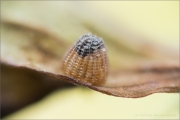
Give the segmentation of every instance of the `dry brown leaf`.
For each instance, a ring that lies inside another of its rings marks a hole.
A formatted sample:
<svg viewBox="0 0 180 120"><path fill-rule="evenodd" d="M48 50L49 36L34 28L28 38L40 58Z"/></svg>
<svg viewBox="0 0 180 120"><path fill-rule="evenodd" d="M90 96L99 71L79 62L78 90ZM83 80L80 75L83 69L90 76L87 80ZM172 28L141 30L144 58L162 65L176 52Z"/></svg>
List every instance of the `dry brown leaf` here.
<svg viewBox="0 0 180 120"><path fill-rule="evenodd" d="M1 64L1 107L2 111L1 113L2 117L19 109L39 100L49 93L57 89L63 88L72 87L73 85L66 82L61 81L53 78L52 77L45 74L41 74L38 72L25 68L17 67L13 67L11 64L10 66L6 64Z"/></svg>
<svg viewBox="0 0 180 120"><path fill-rule="evenodd" d="M110 53L114 52L116 50L116 52L112 55L110 54L110 61L112 57L114 60L123 56L119 53L129 53L126 58L122 58L125 63L123 67L112 68L107 81L104 86L93 86L86 83L79 82L71 77L63 75L61 68L63 55L68 48L68 43L51 34L50 32L32 25L27 26L17 22L9 21L5 20L2 24L2 51L1 64L7 64L14 67L34 70L35 71L40 74L44 74L48 76L52 77L52 79L56 79L65 81L80 85L86 86L90 88L101 92L107 94L122 97L127 97L134 98L143 97L153 93L161 92L170 93L175 93L179 92L180 85L179 82L179 73L180 71L178 59L178 55L173 56L165 51L169 50L164 49L165 53L156 49L156 53L152 48L152 53L151 55L149 49L142 52L138 48L135 54L127 49L131 49L131 45L127 45L125 51L118 51L119 48L118 45L121 45L119 40L115 50L114 44L109 45L112 40L107 37L103 38L108 41L107 42L108 49ZM153 48L154 48L159 48L154 45ZM112 65L114 67L117 62ZM98 33L102 34L101 32Z"/></svg>

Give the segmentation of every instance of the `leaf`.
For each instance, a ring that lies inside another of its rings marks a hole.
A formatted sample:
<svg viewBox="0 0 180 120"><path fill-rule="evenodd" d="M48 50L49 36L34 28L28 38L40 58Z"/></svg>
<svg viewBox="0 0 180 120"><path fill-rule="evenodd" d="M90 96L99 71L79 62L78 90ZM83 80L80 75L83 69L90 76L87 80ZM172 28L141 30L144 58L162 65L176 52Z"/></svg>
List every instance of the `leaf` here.
<svg viewBox="0 0 180 120"><path fill-rule="evenodd" d="M46 95L57 89L61 89L71 87L73 87L73 85L66 82L61 81L53 78L45 74L41 74L38 72L25 68L15 67L11 66L13 65L1 64L1 105L2 111L1 113L2 117L17 110L41 99Z"/></svg>
<svg viewBox="0 0 180 120"><path fill-rule="evenodd" d="M6 20L4 20L2 24L2 53L1 64L7 64L14 67L33 70L40 74L44 74L55 79L66 81L71 83L85 86L103 93L115 96L123 97L127 97L134 98L143 97L153 93L161 92L170 93L175 93L179 92L179 74L180 70L178 60L177 62L178 57L168 53L166 53L167 49L164 49L165 53L159 50L157 46L153 45L153 49L145 50L142 54L141 50L137 49L135 54L132 52L134 51L131 47L131 45L126 44L125 51L122 53L129 53L127 57L121 59L125 63L121 69L121 65L117 65L117 68L112 68L107 81L104 86L93 86L86 83L81 82L68 76L63 75L61 68L63 57L68 45L64 40L60 39L45 29L40 29L36 26L31 25L27 26L20 23ZM116 51L113 56L113 60L120 59L122 55L120 55L121 51L118 51L120 45L122 45L121 41L112 38L106 34L105 41L110 44L111 40L117 42L110 45L108 49L110 53L114 52L116 50L112 47L117 45ZM150 50L152 50L153 55L149 54ZM105 33L99 32L99 34L105 35ZM113 66L115 66L116 62ZM111 54L110 59L111 61Z"/></svg>

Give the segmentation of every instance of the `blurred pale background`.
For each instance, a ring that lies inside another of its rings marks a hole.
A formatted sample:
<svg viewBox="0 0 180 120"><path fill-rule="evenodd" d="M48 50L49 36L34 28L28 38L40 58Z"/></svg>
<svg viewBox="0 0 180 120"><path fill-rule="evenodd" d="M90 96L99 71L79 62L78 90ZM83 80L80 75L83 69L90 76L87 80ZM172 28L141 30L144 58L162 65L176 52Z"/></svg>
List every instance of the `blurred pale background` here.
<svg viewBox="0 0 180 120"><path fill-rule="evenodd" d="M161 93L151 95L143 98L134 99L130 98L119 98L102 94L88 89L80 88L75 88L73 89L65 90L61 91L57 91L46 97L42 100L21 110L14 114L10 115L7 119L179 119L179 94L159 94Z"/></svg>
<svg viewBox="0 0 180 120"><path fill-rule="evenodd" d="M142 38L146 38L145 41L149 42L153 42L163 47L172 48L175 50L179 49L179 1L114 1L110 2L106 1L81 2L49 1L2 1L1 6L1 14L4 18L13 19L16 21L22 21L27 24L30 23L31 25L44 27L62 37L66 39L69 44L73 44L80 35L90 32L85 26L90 25L96 26L95 29L108 33L116 37L121 36L122 39L139 41L139 35ZM121 98L105 95L89 89L78 87L76 88L56 91L37 102L5 118L10 119L81 119L91 119L95 118L108 119L179 119L179 94L155 94L142 98L135 99L125 98ZM133 45L136 43L131 41Z"/></svg>

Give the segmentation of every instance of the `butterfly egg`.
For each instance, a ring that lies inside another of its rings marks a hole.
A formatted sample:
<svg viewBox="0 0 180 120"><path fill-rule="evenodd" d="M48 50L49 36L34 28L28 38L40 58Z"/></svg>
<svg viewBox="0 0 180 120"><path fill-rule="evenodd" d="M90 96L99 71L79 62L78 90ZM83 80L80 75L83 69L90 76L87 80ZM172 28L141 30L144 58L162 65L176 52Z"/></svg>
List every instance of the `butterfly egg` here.
<svg viewBox="0 0 180 120"><path fill-rule="evenodd" d="M74 78L81 82L88 83L94 85L100 85L104 84L107 78L109 62L108 60L107 51L106 47L102 38L98 38L97 36L93 36L93 35L89 33L90 34L84 35L81 37L79 39L76 43L70 50L65 57L64 61L63 62L63 70L65 74Z"/></svg>

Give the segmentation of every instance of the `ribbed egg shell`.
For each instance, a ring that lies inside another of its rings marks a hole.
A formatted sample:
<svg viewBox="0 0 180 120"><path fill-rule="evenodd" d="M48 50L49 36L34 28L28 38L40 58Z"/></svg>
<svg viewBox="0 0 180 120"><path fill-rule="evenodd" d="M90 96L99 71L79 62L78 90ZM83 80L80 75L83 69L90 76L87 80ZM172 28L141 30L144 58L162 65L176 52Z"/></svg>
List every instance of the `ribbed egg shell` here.
<svg viewBox="0 0 180 120"><path fill-rule="evenodd" d="M106 82L105 81L107 77L108 72L109 60L108 62L107 50L103 40L102 39L92 35L93 34L89 34L82 36L70 50L65 57L63 64L63 71L64 71L66 75L70 76L80 81L88 83L94 85L101 85Z"/></svg>

